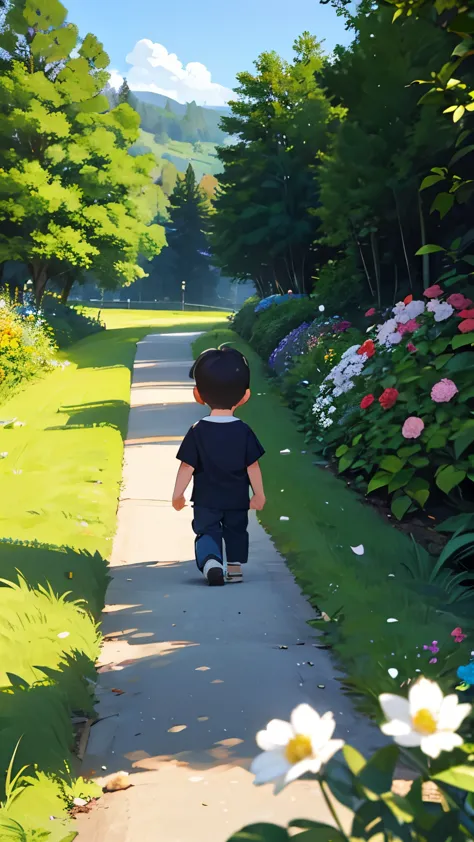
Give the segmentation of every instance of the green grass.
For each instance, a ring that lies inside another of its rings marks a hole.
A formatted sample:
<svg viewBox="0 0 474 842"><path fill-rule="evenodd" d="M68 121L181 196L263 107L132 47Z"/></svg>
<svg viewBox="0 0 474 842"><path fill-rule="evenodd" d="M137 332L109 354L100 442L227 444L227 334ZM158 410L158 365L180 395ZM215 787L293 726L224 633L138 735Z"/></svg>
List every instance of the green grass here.
<svg viewBox="0 0 474 842"><path fill-rule="evenodd" d="M338 622L317 624L326 631L346 675L344 682L347 689L355 692L362 707L373 715L378 713L376 698L380 692L397 692L402 682L415 676L418 669L452 689L457 665L468 662L472 643L460 646L453 643L450 633L456 625L473 629L473 599L447 606L447 592L435 584L429 585L423 576L412 577L404 565L416 566L415 548L409 538L385 521L367 504L350 489L345 481L334 476L329 470L314 464L318 458L311 453L297 429L294 416L282 403L277 391L267 379L263 362L232 330L219 329L199 338L194 343L195 357L204 349L231 341L247 355L251 368L252 399L241 411L241 416L255 430L266 450L262 463L267 503L259 518L289 563L300 585L312 603ZM430 653L423 650L423 644L430 644L434 639L440 641L438 664L429 665ZM420 558L430 569L431 559L420 549ZM364 555L356 555L350 548L364 545ZM395 681L388 674L388 668L398 669L399 674ZM386 623L392 617L397 623ZM289 454L280 454L288 448Z"/></svg>
<svg viewBox="0 0 474 842"><path fill-rule="evenodd" d="M169 311L130 309L116 309L84 307L79 308L89 315L96 317L99 309L101 314L101 321L105 323L108 329L153 327L157 327L161 330L171 331L175 330L187 330L206 331L211 324L226 323L229 313L222 311Z"/></svg>
<svg viewBox="0 0 474 842"><path fill-rule="evenodd" d="M221 314L126 311L111 311L107 312L108 330L79 341L60 356L71 364L31 384L0 408L0 419L16 418L25 425L0 431L0 451L9 454L0 460L0 577L3 581L0 634L0 768L6 770L17 741L21 739L14 767L15 772L27 763L31 775L37 763L40 779L23 791L8 810L8 817L17 820L27 829L42 827L53 833L48 842L62 841L69 824L56 775L67 781L67 767L74 768L71 710L92 713L93 699L88 678L93 681L100 640L96 624L103 606L107 579L107 562L115 527L123 451L129 409L130 379L137 341L150 331L201 331L223 318ZM49 815L60 817L51 823Z"/></svg>
<svg viewBox="0 0 474 842"><path fill-rule="evenodd" d="M140 147L145 146L152 152L158 161L165 156L174 163L178 170L182 172L186 170L188 163L192 164L197 180L201 180L202 176L209 173L214 175L222 171L222 166L215 154L216 144L208 143L202 143L202 152L196 151L192 143L171 140L166 144L160 144L155 141L153 134L141 130L139 139L136 145Z"/></svg>

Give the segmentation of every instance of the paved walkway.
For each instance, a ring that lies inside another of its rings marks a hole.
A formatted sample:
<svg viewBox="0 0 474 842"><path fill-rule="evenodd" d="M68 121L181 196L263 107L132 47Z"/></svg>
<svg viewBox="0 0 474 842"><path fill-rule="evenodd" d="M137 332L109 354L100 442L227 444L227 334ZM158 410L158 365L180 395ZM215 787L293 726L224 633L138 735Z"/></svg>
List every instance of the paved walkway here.
<svg viewBox="0 0 474 842"><path fill-rule="evenodd" d="M125 450L124 480L103 629L106 639L101 658L98 721L92 729L83 772L106 775L123 769L131 773L132 789L104 796L92 814L79 820L79 842L208 842L223 842L242 825L261 820L283 823L300 816L330 820L314 783L300 780L275 798L270 787L254 788L248 766L257 751L254 734L273 717L287 718L294 705L308 701L320 711L333 710L338 723L338 735L365 751L371 750L376 734L366 721L355 715L347 699L341 693L330 655L312 646L316 638L306 622L313 614L280 556L255 518L251 517L251 556L244 583L211 590L194 566L190 508L176 514L169 503L177 467L175 453L186 430L204 413L193 401L189 377L191 336L150 334L138 347L134 372L128 437Z"/></svg>

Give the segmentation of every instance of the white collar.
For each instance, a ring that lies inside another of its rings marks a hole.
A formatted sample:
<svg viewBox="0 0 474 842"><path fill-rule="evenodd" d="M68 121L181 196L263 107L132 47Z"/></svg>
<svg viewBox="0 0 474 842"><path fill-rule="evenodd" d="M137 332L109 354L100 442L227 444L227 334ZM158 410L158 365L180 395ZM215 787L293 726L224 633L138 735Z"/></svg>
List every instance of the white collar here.
<svg viewBox="0 0 474 842"><path fill-rule="evenodd" d="M240 420L234 416L206 416L200 420L216 423L227 423Z"/></svg>

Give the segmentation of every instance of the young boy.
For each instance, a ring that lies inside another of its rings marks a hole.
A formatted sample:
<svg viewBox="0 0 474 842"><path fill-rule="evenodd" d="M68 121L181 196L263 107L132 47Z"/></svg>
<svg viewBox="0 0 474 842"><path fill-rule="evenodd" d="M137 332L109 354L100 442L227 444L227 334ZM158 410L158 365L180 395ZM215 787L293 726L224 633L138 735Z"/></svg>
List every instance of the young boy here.
<svg viewBox="0 0 474 842"><path fill-rule="evenodd" d="M195 379L194 397L197 402L210 407L210 414L196 423L187 433L176 456L180 462L172 503L175 510L180 511L185 505L184 492L194 476L194 484L192 498L194 509L193 529L196 535L195 546L196 564L211 586L224 585L223 546L224 539L227 556L227 581L242 581L242 565L248 561L248 508L260 510L266 505L259 460L265 451L251 429L234 415L235 410L250 399L250 374L247 360L240 352L229 347L204 351L191 368L190 377ZM253 498L249 499L249 486L253 488Z"/></svg>

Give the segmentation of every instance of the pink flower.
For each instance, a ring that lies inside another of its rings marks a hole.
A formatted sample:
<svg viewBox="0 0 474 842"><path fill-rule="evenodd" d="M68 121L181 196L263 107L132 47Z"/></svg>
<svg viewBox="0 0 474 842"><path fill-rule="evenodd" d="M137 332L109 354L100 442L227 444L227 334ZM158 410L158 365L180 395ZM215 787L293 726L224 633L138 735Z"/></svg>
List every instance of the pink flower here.
<svg viewBox="0 0 474 842"><path fill-rule="evenodd" d="M434 402L439 403L449 402L458 392L458 389L456 385L453 381L446 378L444 378L434 385L431 391L431 397Z"/></svg>
<svg viewBox="0 0 474 842"><path fill-rule="evenodd" d="M473 304L472 300L467 298L461 293L453 293L448 297L447 302L453 306L457 310L461 310L469 308Z"/></svg>
<svg viewBox="0 0 474 842"><path fill-rule="evenodd" d="M466 333L474 330L474 319L470 318L468 318L461 322L458 326L458 330L462 333Z"/></svg>
<svg viewBox="0 0 474 842"><path fill-rule="evenodd" d="M423 293L425 297L430 298L436 298L443 294L443 290L441 288L438 284L434 284L428 288Z"/></svg>
<svg viewBox="0 0 474 842"><path fill-rule="evenodd" d="M436 664L437 662L437 658L435 657L429 660L429 664Z"/></svg>
<svg viewBox="0 0 474 842"><path fill-rule="evenodd" d="M402 336L406 333L413 333L419 328L419 324L417 323L415 319L411 319L404 324L400 324L397 326L397 330Z"/></svg>
<svg viewBox="0 0 474 842"><path fill-rule="evenodd" d="M451 635L456 643L461 643L465 639L467 635L462 633L462 628L460 627L456 627L451 633Z"/></svg>
<svg viewBox="0 0 474 842"><path fill-rule="evenodd" d="M462 310L456 314L458 318L467 319L474 319L474 309L464 309Z"/></svg>
<svg viewBox="0 0 474 842"><path fill-rule="evenodd" d="M425 650L429 650L432 654L436 654L439 652L438 641L433 641L432 644L428 645L424 645L423 648Z"/></svg>
<svg viewBox="0 0 474 842"><path fill-rule="evenodd" d="M416 352L417 350L416 346L411 342L408 342L407 345L407 350L412 353Z"/></svg>
<svg viewBox="0 0 474 842"><path fill-rule="evenodd" d="M373 307L366 311L365 316L368 317L375 315L376 311Z"/></svg>
<svg viewBox="0 0 474 842"><path fill-rule="evenodd" d="M419 438L424 429L424 422L419 418L415 416L409 416L405 421L402 428L402 434L404 438L410 439L414 439Z"/></svg>
<svg viewBox="0 0 474 842"><path fill-rule="evenodd" d="M395 388L386 388L379 398L379 402L385 411L392 408L398 399L399 393Z"/></svg>

